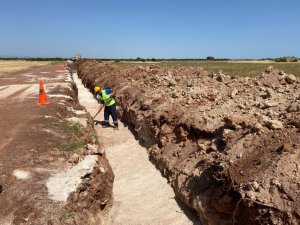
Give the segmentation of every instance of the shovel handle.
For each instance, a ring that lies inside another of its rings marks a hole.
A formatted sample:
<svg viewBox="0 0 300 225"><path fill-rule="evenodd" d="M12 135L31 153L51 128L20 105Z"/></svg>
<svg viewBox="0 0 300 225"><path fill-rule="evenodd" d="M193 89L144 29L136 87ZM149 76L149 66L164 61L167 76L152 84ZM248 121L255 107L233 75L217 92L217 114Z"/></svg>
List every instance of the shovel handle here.
<svg viewBox="0 0 300 225"><path fill-rule="evenodd" d="M94 120L95 118L98 114L99 114L103 107L100 107L100 108L93 118Z"/></svg>

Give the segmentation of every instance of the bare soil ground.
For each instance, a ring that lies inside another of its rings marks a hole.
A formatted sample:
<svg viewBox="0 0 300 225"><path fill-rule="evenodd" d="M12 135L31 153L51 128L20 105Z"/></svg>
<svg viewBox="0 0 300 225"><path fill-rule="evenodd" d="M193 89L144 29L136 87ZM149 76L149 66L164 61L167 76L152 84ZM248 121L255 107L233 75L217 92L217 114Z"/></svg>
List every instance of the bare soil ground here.
<svg viewBox="0 0 300 225"><path fill-rule="evenodd" d="M150 158L170 182L178 198L188 206L197 211L199 218L203 224L219 225L238 224L242 225L258 224L300 225L300 207L299 203L300 189L300 138L300 80L294 76L270 67L262 74L254 78L244 78L228 74L208 72L198 67L162 68L156 65L142 66L118 66L110 64L88 61L84 61L78 64L78 72L84 84L92 90L93 86L111 87L116 91L120 114L123 121L134 129L140 141L148 149Z"/></svg>
<svg viewBox="0 0 300 225"><path fill-rule="evenodd" d="M95 214L101 211L100 202L105 198L108 205L112 192L113 173L104 155L95 155L97 161L90 174L85 174L83 181L80 176L78 181L74 188L82 182L76 192L68 197L69 191L66 196L68 200L57 200L49 191L47 185L49 178L68 171L88 154L96 153L86 149L87 144L92 144L96 146L96 140L93 129L89 126L85 127L66 119L75 117L85 122L88 116L78 103L77 98L76 88L69 74L61 70L61 65L49 65L1 76L0 81L0 127L1 131L0 142L0 224L10 225L31 224L94 224L90 221L103 221L101 215ZM43 80L48 99L49 105L37 106L39 90L39 79ZM76 196L79 188L88 197L98 194L97 198L90 200ZM107 172L99 176L95 176L99 170L99 164L107 166ZM94 182L98 186L92 190L88 185ZM63 184L58 192L62 193L66 191Z"/></svg>

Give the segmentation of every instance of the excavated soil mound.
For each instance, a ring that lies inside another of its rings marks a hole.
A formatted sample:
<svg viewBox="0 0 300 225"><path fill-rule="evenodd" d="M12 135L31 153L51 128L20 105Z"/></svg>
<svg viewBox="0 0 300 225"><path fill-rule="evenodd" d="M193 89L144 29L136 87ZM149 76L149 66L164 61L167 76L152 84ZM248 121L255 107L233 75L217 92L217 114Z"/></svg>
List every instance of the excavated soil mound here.
<svg viewBox="0 0 300 225"><path fill-rule="evenodd" d="M117 66L110 64L92 61L83 61L78 63L78 73L84 84L92 90L94 85L100 85L105 88L111 87L116 91L120 114L123 121L133 127L139 139L148 149L150 159L168 179L178 197L187 205L197 211L202 224L218 225L241 224L245 225L256 224L300 225L300 178L300 138L300 79L270 67L262 74L254 78L246 78L205 72L202 68L191 67L163 68L156 66Z"/></svg>

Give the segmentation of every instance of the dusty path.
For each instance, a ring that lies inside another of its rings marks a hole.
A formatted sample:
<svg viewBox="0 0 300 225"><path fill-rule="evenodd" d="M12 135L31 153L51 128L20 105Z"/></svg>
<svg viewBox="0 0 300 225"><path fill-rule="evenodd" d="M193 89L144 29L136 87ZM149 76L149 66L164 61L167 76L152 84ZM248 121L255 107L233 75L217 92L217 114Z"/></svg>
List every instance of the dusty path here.
<svg viewBox="0 0 300 225"><path fill-rule="evenodd" d="M183 210L176 201L174 192L168 184L166 179L162 177L160 173L149 160L147 152L145 148L141 147L132 134L121 122L119 131L114 131L111 129L103 129L96 125L96 130L100 138L100 143L105 147L107 156L113 169L115 175L114 188L114 205L109 216L108 224L119 225L117 224L144 225L150 224L153 225L157 224L162 225L176 224L181 225L198 224L196 217L189 212ZM77 85L80 103L94 116L98 108L98 104L89 91L85 89L78 77L74 74L74 80ZM102 113L96 118L103 119Z"/></svg>
<svg viewBox="0 0 300 225"><path fill-rule="evenodd" d="M56 65L49 65L0 77L0 169L0 184L2 187L2 193L0 190L0 224L45 224L47 220L51 215L52 209L60 204L48 199L47 190L44 183L50 172L62 168L65 163L61 160L51 160L50 152L53 148L53 143L56 139L54 131L58 120L55 114L61 110L60 104L64 104L65 98L52 97L51 94L62 94L71 88L70 84L65 81L66 77L58 70ZM39 89L38 82L39 78L43 80L47 91L50 105L37 107L38 95Z"/></svg>

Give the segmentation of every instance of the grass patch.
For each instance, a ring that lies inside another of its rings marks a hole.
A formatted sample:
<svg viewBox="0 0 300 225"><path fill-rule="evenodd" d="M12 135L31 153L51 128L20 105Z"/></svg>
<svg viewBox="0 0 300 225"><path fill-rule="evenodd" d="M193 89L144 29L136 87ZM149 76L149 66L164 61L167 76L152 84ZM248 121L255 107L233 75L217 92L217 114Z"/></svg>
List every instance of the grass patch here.
<svg viewBox="0 0 300 225"><path fill-rule="evenodd" d="M58 219L62 222L70 218L74 217L75 213L74 215L74 212L69 211L65 210L61 210L63 211L59 212Z"/></svg>
<svg viewBox="0 0 300 225"><path fill-rule="evenodd" d="M83 142L80 140L72 140L68 141L64 141L58 142L58 146L60 150L61 149L65 151L74 151L78 149L83 146Z"/></svg>
<svg viewBox="0 0 300 225"><path fill-rule="evenodd" d="M62 128L65 133L77 136L78 137L80 137L82 134L81 129L82 131L82 126L78 123L69 122L68 120L64 120L62 124Z"/></svg>
<svg viewBox="0 0 300 225"><path fill-rule="evenodd" d="M92 138L95 140L95 144L98 145L100 144L99 139L97 134L93 131Z"/></svg>
<svg viewBox="0 0 300 225"><path fill-rule="evenodd" d="M57 147L62 150L67 151L75 151L80 148L89 143L94 143L98 145L99 144L99 140L97 135L93 129L88 127L84 127L78 123L74 123L67 120L64 120L62 124L61 122L60 128L65 136L67 136L65 138L57 142Z"/></svg>
<svg viewBox="0 0 300 225"><path fill-rule="evenodd" d="M62 140L57 143L59 149L66 151L74 151L78 149L84 145L84 128L78 123L73 123L66 120L65 119L61 125L61 128L63 132L67 137L67 139L66 140Z"/></svg>

